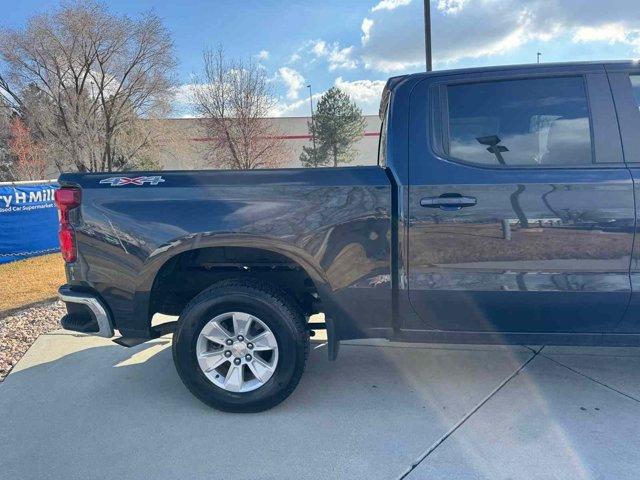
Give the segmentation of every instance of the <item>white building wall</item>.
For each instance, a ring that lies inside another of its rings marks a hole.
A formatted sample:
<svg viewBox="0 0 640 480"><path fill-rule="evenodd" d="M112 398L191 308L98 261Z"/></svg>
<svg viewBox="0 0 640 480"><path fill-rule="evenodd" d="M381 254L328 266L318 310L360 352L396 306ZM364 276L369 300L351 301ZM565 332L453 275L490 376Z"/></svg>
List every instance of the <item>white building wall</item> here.
<svg viewBox="0 0 640 480"><path fill-rule="evenodd" d="M202 120L198 119L166 119L167 131L171 131L175 138L161 151L159 162L164 170L199 169L213 168L207 160L207 149L210 141ZM299 157L302 152L302 146L311 146L312 140L308 132L308 117L283 117L268 119L274 123L274 130L280 133L284 139L288 157L284 165L286 167L302 167ZM365 116L366 123L365 134L356 144L357 157L350 165L375 165L377 161L377 154L380 124L379 116Z"/></svg>

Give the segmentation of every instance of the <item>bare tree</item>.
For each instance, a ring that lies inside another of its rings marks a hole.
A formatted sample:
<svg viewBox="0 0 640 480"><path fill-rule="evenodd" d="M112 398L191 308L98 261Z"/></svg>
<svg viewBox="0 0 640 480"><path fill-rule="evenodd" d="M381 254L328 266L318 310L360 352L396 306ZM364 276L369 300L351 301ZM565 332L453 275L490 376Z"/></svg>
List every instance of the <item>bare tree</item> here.
<svg viewBox="0 0 640 480"><path fill-rule="evenodd" d="M9 142L10 136L10 124L13 111L8 101L0 95L0 181L13 181L11 169L13 163L13 159L10 152Z"/></svg>
<svg viewBox="0 0 640 480"><path fill-rule="evenodd" d="M32 16L24 29L5 29L0 36L0 56L4 62L0 80L0 91L24 117L32 131L39 136L49 155L60 170L71 168L81 171L110 171L135 167L140 154L154 141L152 134L139 125L145 120L167 112L173 81L172 72L176 64L173 45L168 32L158 17L152 13L146 13L135 19L110 13L104 4L90 1L64 4L52 12Z"/></svg>
<svg viewBox="0 0 640 480"><path fill-rule="evenodd" d="M40 180L45 178L46 165L44 148L35 141L28 128L20 117L15 116L11 119L10 126L10 136L8 143L11 153L15 157L10 169L12 180Z"/></svg>
<svg viewBox="0 0 640 480"><path fill-rule="evenodd" d="M282 166L286 158L286 150L282 136L266 118L275 106L275 98L268 84L265 71L252 60L228 60L221 47L216 50L206 50L203 54L203 72L191 94L196 113L205 120L211 141L210 155L216 167L231 169L247 170L261 168L271 168Z"/></svg>

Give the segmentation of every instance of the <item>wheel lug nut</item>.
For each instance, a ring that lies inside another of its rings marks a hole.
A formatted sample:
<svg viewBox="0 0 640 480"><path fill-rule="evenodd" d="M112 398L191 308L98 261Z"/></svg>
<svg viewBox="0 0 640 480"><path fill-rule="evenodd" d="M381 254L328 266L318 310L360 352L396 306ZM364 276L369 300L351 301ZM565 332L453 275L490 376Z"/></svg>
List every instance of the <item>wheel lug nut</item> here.
<svg viewBox="0 0 640 480"><path fill-rule="evenodd" d="M252 360L252 356L249 354L248 353L245 357L246 362L247 361L251 361Z"/></svg>
<svg viewBox="0 0 640 480"><path fill-rule="evenodd" d="M243 341L244 339L245 338L241 335L238 335L237 337L238 341Z"/></svg>
<svg viewBox="0 0 640 480"><path fill-rule="evenodd" d="M225 357L227 357L227 358L231 356L232 354L232 352L228 350L224 352Z"/></svg>
<svg viewBox="0 0 640 480"><path fill-rule="evenodd" d="M254 347L252 343L248 343L247 346L248 349L253 349L253 347Z"/></svg>
<svg viewBox="0 0 640 480"><path fill-rule="evenodd" d="M229 339L226 340L226 345L230 346L231 345L233 344L233 340Z"/></svg>
<svg viewBox="0 0 640 480"><path fill-rule="evenodd" d="M240 358L235 358L234 360L234 364L236 365L240 365L241 362Z"/></svg>

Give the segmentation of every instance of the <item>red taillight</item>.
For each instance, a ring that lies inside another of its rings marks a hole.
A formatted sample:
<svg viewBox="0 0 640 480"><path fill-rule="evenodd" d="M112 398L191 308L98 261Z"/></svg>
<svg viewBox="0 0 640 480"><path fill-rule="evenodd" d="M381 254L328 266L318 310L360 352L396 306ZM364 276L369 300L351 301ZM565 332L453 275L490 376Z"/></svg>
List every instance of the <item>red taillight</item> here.
<svg viewBox="0 0 640 480"><path fill-rule="evenodd" d="M55 191L55 201L59 211L59 220L60 224L59 237L61 252L65 262L73 262L77 259L75 241L75 233L69 221L69 212L80 205L81 197L81 192L78 188L63 187Z"/></svg>
<svg viewBox="0 0 640 480"><path fill-rule="evenodd" d="M73 229L70 227L65 228L62 224L59 233L59 241L62 255L65 261L69 263L74 262L76 258L75 237Z"/></svg>
<svg viewBox="0 0 640 480"><path fill-rule="evenodd" d="M59 209L62 211L63 208L72 209L80 205L81 197L81 191L76 188L67 187L63 187L55 191L55 201Z"/></svg>

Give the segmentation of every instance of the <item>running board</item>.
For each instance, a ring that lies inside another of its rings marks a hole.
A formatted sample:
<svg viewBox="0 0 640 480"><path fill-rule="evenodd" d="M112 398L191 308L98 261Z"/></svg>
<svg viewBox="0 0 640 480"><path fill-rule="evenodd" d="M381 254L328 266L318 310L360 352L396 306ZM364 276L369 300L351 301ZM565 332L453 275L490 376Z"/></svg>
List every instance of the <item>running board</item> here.
<svg viewBox="0 0 640 480"><path fill-rule="evenodd" d="M158 338L167 334L175 332L177 324L177 321L173 321L169 322L166 322L151 328L151 335L145 338L127 337L120 337L112 340L113 342L124 347L130 348L141 344L153 339Z"/></svg>

